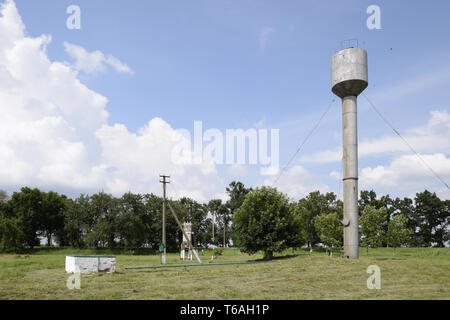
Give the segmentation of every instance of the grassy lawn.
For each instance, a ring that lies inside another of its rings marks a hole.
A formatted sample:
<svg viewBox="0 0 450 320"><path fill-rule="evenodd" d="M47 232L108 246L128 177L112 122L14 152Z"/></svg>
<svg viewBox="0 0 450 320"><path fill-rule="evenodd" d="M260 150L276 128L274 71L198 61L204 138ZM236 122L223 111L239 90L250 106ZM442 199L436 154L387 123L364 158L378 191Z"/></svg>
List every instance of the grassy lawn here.
<svg viewBox="0 0 450 320"><path fill-rule="evenodd" d="M231 299L273 299L277 300L318 299L450 299L450 248L402 248L393 253L392 249L386 248L369 250L368 256L363 248L359 260L350 260L338 257L330 257L319 251L311 254L306 250L289 251L276 256L272 262L259 264L214 266L184 268L125 270L126 267L150 265L160 265L160 256L155 254L132 254L121 251L101 250L46 249L38 248L30 255L0 255L0 299ZM116 274L97 274L81 275L81 290L68 290L65 284L69 276L65 271L65 254L92 254L115 255L117 259ZM250 260L261 259L261 255L249 256L240 252L234 253L232 249L228 249L213 262L242 262ZM378 265L381 270L381 290L367 290L366 282L369 275L365 271L369 265ZM177 254L169 254L167 264L181 264ZM204 263L210 262L211 251L205 251L201 257Z"/></svg>

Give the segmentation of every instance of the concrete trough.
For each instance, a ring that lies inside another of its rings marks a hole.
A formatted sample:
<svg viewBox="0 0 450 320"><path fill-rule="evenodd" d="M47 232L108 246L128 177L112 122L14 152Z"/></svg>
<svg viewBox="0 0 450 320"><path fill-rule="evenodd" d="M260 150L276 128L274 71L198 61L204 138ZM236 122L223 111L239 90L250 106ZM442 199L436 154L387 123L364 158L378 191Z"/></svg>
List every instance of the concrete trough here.
<svg viewBox="0 0 450 320"><path fill-rule="evenodd" d="M106 256L84 255L67 255L66 258L65 268L67 273L92 273L96 272L113 273L115 272L116 260L115 256Z"/></svg>

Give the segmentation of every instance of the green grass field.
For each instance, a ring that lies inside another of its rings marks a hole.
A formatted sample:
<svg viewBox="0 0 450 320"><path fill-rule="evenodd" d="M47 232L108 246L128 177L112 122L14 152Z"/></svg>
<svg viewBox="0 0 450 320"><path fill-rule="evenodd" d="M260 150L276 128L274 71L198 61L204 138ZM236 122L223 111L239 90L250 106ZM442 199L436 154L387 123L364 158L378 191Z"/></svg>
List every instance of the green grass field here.
<svg viewBox="0 0 450 320"><path fill-rule="evenodd" d="M126 267L150 265L160 265L160 255L133 255L122 251L57 249L38 248L30 255L0 255L0 299L223 299L227 300L254 299L296 300L301 299L450 299L450 248L402 248L393 253L392 249L386 248L369 250L368 256L363 248L359 260L350 260L338 257L330 257L319 251L311 254L306 250L287 251L282 255L277 255L272 262L259 264L213 266L170 269L155 269L125 270ZM115 255L117 259L116 274L97 274L81 275L81 290L68 290L66 282L70 275L65 272L65 258L66 254L92 254ZM381 290L367 290L366 280L370 275L366 272L368 265L378 265L381 270ZM234 254L232 249L228 249L213 262L229 262L261 259L261 255L249 256L239 252ZM177 254L169 254L167 264L181 264ZM201 257L204 263L209 263L212 251L206 251Z"/></svg>

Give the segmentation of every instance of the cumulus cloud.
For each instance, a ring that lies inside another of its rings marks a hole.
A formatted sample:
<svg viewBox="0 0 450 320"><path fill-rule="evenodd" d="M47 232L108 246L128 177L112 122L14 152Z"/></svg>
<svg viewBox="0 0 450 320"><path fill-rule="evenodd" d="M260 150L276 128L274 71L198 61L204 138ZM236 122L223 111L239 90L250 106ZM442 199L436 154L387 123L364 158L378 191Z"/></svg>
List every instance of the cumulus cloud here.
<svg viewBox="0 0 450 320"><path fill-rule="evenodd" d="M247 169L245 165L235 164L231 165L230 165L227 171L228 175L235 178L239 178L246 177L248 174Z"/></svg>
<svg viewBox="0 0 450 320"><path fill-rule="evenodd" d="M448 155L450 148L450 115L446 110L430 112L430 118L425 126L411 129L404 135L406 139L418 152L427 165L424 164L398 136L392 135L364 141L359 144L359 158L382 155L388 157L387 164L370 167L361 168L359 180L361 189L374 189L383 192L414 196L415 192L427 189L436 191L443 198L450 199L450 192L435 176L427 166L431 167L445 182L450 181L450 159ZM324 163L342 161L341 148L334 150L328 150L303 157L301 161L307 162ZM341 173L334 171L329 176L337 180L343 179Z"/></svg>
<svg viewBox="0 0 450 320"><path fill-rule="evenodd" d="M403 155L394 159L389 165L363 168L360 175L360 183L362 188L370 189L375 188L394 188L405 193L412 192L425 189L430 183L435 181L435 177L419 158L414 155ZM443 154L432 154L430 155L421 155L424 161L444 180L450 180L450 158Z"/></svg>
<svg viewBox="0 0 450 320"><path fill-rule="evenodd" d="M428 123L423 127L409 129L403 136L417 151L427 153L437 153L439 152L446 153L450 148L450 115L446 110L436 111L430 112L430 118ZM388 135L381 138L366 140L361 141L358 146L358 154L360 158L384 154L390 154L394 155L399 153L410 152L409 148L397 135ZM304 156L300 159L302 162L325 163L342 161L342 152L341 147L336 147L335 149L327 150L309 155Z"/></svg>
<svg viewBox="0 0 450 320"><path fill-rule="evenodd" d="M13 190L25 185L55 190L72 194L96 192L102 190L118 195L127 191L160 193L159 173L172 174L173 190L179 192L178 196L188 196L203 201L223 191L223 183L218 177L215 166L176 165L172 160L171 149L183 139L167 122L159 118L152 119L136 133L130 132L124 124L108 124L107 98L92 90L78 80L78 70L64 63L50 60L46 53L46 48L51 42L51 36L45 35L34 38L25 35L25 27L13 0L6 0L0 7L0 105L2 109L0 116L0 148L2 152L0 159L0 187ZM79 69L88 72L101 71L101 64L113 65L117 70L128 71L118 60L95 53L89 53L69 44L70 51L78 58ZM86 53L86 60L81 59Z"/></svg>
<svg viewBox="0 0 450 320"><path fill-rule="evenodd" d="M285 171L281 177L280 177L275 186L278 190L286 194L292 199L297 200L304 197L313 191L330 192L330 188L324 183L320 183L316 177L305 169L303 166L297 165ZM268 186L272 186L274 182L278 176L272 176L264 181L264 185Z"/></svg>
<svg viewBox="0 0 450 320"><path fill-rule="evenodd" d="M111 55L106 55L98 50L91 52L89 52L84 48L80 46L64 42L65 49L69 56L75 60L73 67L77 70L82 71L88 74L91 73L100 73L105 72L108 66L114 68L117 72L124 73L128 73L132 74L133 72L129 66L122 62L118 59Z"/></svg>

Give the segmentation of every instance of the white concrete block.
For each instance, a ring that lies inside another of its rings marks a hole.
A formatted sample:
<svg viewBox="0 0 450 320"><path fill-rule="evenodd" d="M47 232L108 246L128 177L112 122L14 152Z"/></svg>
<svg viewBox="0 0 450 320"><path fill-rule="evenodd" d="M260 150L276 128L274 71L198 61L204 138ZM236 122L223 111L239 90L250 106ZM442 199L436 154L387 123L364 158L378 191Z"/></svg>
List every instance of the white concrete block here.
<svg viewBox="0 0 450 320"><path fill-rule="evenodd" d="M65 268L67 273L81 273L104 272L111 273L115 272L116 261L116 257L106 256L92 256L70 255L66 257L66 263Z"/></svg>

